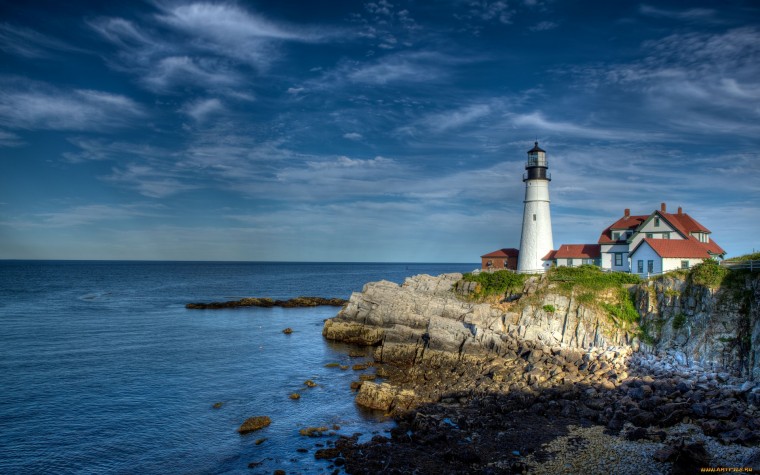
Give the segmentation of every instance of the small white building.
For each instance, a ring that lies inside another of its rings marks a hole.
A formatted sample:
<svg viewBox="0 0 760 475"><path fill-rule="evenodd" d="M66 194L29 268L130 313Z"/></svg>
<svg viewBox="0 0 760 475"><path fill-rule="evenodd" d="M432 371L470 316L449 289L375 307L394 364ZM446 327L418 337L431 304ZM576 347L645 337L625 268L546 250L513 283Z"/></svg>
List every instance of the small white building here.
<svg viewBox="0 0 760 475"><path fill-rule="evenodd" d="M662 273L678 268L689 267L708 258L722 258L726 252L710 238L711 232L679 207L676 213L668 213L666 204L662 203L660 209L646 215L631 215L630 209L625 209L622 217L603 230L598 240L599 252L598 264L604 269L636 273L641 275ZM567 258L561 259L563 247L569 246L568 253L582 245L563 245L557 250L545 255L544 260L558 266L567 265ZM576 257L567 255L574 263Z"/></svg>
<svg viewBox="0 0 760 475"><path fill-rule="evenodd" d="M688 269L692 266L712 257L704 245L698 241L686 240L672 240L648 238L643 238L630 253L631 272L644 276L662 273L677 269Z"/></svg>

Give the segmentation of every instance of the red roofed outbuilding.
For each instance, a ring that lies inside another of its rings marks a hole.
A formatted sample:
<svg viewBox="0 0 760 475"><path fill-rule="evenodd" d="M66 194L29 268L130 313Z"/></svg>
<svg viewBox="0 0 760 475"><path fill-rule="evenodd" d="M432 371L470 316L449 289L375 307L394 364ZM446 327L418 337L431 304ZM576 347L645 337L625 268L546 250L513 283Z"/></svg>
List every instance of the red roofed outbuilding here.
<svg viewBox="0 0 760 475"><path fill-rule="evenodd" d="M517 270L517 262L519 254L519 250L512 248L505 248L481 256L483 270L501 270L506 269Z"/></svg>

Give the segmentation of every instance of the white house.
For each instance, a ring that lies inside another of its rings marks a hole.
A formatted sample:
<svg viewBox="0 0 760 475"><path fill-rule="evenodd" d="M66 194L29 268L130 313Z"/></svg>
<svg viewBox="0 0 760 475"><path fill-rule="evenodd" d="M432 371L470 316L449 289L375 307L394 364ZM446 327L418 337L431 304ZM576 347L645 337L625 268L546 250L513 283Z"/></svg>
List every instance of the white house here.
<svg viewBox="0 0 760 475"><path fill-rule="evenodd" d="M572 267L587 264L595 265L599 266L601 264L600 253L600 246L597 244L563 244L556 250L551 251L543 258L544 262L548 261L557 266L567 266Z"/></svg>
<svg viewBox="0 0 760 475"><path fill-rule="evenodd" d="M687 269L694 265L712 257L706 247L701 243L695 240L675 240L644 238L638 244L630 253L631 273L635 273L643 276L662 273L677 269Z"/></svg>
<svg viewBox="0 0 760 475"><path fill-rule="evenodd" d="M666 203L662 203L661 208L648 215L630 215L630 209L624 209L624 215L604 230L598 239L599 253L599 265L604 269L645 274L659 273L685 266L690 266L710 257L723 257L725 251L709 237L711 232L679 207L676 213L667 213ZM556 251L552 251L543 259L556 265L568 265L566 258L557 257L564 246L570 246L568 252L582 245L563 245ZM645 268L639 273L639 260ZM574 263L576 257L568 255ZM637 255L633 256L635 250Z"/></svg>

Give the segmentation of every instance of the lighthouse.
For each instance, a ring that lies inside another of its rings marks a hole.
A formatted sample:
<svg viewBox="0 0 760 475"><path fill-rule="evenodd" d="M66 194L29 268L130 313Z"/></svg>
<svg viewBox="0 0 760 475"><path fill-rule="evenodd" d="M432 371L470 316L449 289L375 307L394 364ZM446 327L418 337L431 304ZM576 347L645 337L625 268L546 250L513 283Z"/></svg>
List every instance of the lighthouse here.
<svg viewBox="0 0 760 475"><path fill-rule="evenodd" d="M518 273L539 273L545 270L542 258L553 249L553 243L550 210L549 187L551 177L548 171L548 162L546 158L546 152L539 147L537 140L534 147L528 151L528 159L525 167L526 171L523 175L525 186L524 212L517 268Z"/></svg>

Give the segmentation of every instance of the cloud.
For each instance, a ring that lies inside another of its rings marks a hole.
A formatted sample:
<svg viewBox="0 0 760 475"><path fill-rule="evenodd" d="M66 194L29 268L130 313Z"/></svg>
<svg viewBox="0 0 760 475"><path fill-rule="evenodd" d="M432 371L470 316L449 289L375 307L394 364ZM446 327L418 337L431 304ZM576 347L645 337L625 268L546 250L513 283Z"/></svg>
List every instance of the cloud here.
<svg viewBox="0 0 760 475"><path fill-rule="evenodd" d="M327 73L317 81L317 86L324 88L339 87L347 82L380 86L401 83L421 83L442 82L450 76L450 67L478 60L476 57L456 57L436 51L416 51L410 52L390 53L370 63L344 62L334 70Z"/></svg>
<svg viewBox="0 0 760 475"><path fill-rule="evenodd" d="M695 8L684 10L667 10L642 4L639 8L639 12L644 15L655 17L666 18L683 21L684 20L707 20L711 19L715 16L716 11L712 9L699 8Z"/></svg>
<svg viewBox="0 0 760 475"><path fill-rule="evenodd" d="M27 227L36 228L62 228L82 226L108 221L115 221L126 220L134 218L162 217L162 205L143 203L133 204L91 204L74 206L58 211L34 214L23 218L19 218L1 223L15 227L23 228Z"/></svg>
<svg viewBox="0 0 760 475"><path fill-rule="evenodd" d="M20 146L24 144L21 140L16 134L6 131L0 130L0 147L15 147Z"/></svg>
<svg viewBox="0 0 760 475"><path fill-rule="evenodd" d="M176 156L177 152L149 145L143 142L135 143L119 141L112 141L99 138L79 137L70 137L67 140L80 150L73 152L66 152L62 154L66 161L73 163L80 163L88 161L103 161L107 160L116 161L123 161L129 159L139 159L148 161Z"/></svg>
<svg viewBox="0 0 760 475"><path fill-rule="evenodd" d="M290 94L296 95L301 93L305 91L305 88L301 87L291 87L287 89L287 93Z"/></svg>
<svg viewBox="0 0 760 475"><path fill-rule="evenodd" d="M538 32L543 31L547 31L555 28L558 27L558 24L554 22L550 21L542 21L534 25L529 28L531 31L536 31Z"/></svg>
<svg viewBox="0 0 760 475"><path fill-rule="evenodd" d="M187 103L182 107L181 111L191 117L197 122L202 122L207 119L209 115L215 114L224 111L224 107L219 99L215 98L211 98L209 99L201 99Z"/></svg>
<svg viewBox="0 0 760 475"><path fill-rule="evenodd" d="M134 121L147 115L143 107L128 97L108 92L84 89L64 90L44 83L8 77L0 79L0 124L10 128L94 131L101 131L131 125Z"/></svg>
<svg viewBox="0 0 760 475"><path fill-rule="evenodd" d="M491 114L491 107L487 104L472 104L460 108L444 112L429 115L420 120L419 124L428 129L438 133L449 131L451 129L457 129L476 121Z"/></svg>
<svg viewBox="0 0 760 475"><path fill-rule="evenodd" d="M214 59L197 59L186 56L173 56L160 59L145 75L140 81L149 89L155 92L173 92L180 86L193 86L211 90L222 89L239 85L243 82L243 77L236 71L231 69L224 63Z"/></svg>
<svg viewBox="0 0 760 475"><path fill-rule="evenodd" d="M152 198L163 198L190 190L200 188L200 186L187 183L180 180L179 174L170 170L160 170L151 165L134 163L119 167L115 167L110 175L103 178L106 181L123 185L136 191L140 194Z"/></svg>
<svg viewBox="0 0 760 475"><path fill-rule="evenodd" d="M29 28L15 26L7 23L0 23L0 50L13 54L27 58L36 59L53 59L58 57L55 53L65 52L76 53L86 53L87 51Z"/></svg>
<svg viewBox="0 0 760 475"><path fill-rule="evenodd" d="M355 132L352 132L348 133L344 133L343 138L356 141L360 140L364 137L360 134Z"/></svg>

